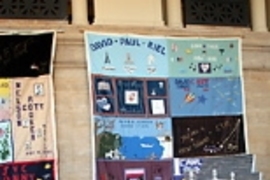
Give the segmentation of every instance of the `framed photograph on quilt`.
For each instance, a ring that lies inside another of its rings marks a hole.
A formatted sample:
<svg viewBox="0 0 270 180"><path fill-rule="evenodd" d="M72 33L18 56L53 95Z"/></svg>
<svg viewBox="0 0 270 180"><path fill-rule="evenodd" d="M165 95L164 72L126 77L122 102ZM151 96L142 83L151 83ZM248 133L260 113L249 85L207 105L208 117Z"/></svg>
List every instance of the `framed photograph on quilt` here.
<svg viewBox="0 0 270 180"><path fill-rule="evenodd" d="M144 88L144 81L139 79L127 79L123 78L121 79L116 79L117 96L118 110L119 115L145 116L145 109Z"/></svg>

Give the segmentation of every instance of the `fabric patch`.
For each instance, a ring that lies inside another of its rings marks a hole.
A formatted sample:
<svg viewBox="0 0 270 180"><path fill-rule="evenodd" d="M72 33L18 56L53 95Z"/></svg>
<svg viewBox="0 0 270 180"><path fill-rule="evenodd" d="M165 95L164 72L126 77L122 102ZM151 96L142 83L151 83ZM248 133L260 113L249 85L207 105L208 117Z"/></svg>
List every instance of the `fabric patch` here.
<svg viewBox="0 0 270 180"><path fill-rule="evenodd" d="M151 111L153 115L164 115L166 113L165 104L164 100L162 99L152 99L150 100L151 104Z"/></svg>
<svg viewBox="0 0 270 180"><path fill-rule="evenodd" d="M211 73L211 63L198 63L199 73L203 73L201 74L207 73Z"/></svg>
<svg viewBox="0 0 270 180"><path fill-rule="evenodd" d="M242 99L242 86L240 77L232 77L228 78L171 78L169 81L171 116L209 116L232 115L237 115L243 113Z"/></svg>
<svg viewBox="0 0 270 180"><path fill-rule="evenodd" d="M167 118L131 118L109 117L95 116L95 124L97 156L98 159L123 160L158 160L173 157L172 152L172 133L171 120Z"/></svg>
<svg viewBox="0 0 270 180"><path fill-rule="evenodd" d="M125 180L146 180L145 173L145 169L141 168L142 169L125 169Z"/></svg>
<svg viewBox="0 0 270 180"><path fill-rule="evenodd" d="M245 140L243 122L242 116L209 116L207 117L186 117L173 118L174 146L174 153L175 157L184 157L207 156L213 156L229 154L245 153Z"/></svg>
<svg viewBox="0 0 270 180"><path fill-rule="evenodd" d="M30 179L41 180L55 180L57 179L54 173L55 169L53 160L40 160L40 161L20 162L14 163L10 163L2 164L0 167L0 179L5 180L14 179L14 177L21 177L21 179L30 180Z"/></svg>
<svg viewBox="0 0 270 180"><path fill-rule="evenodd" d="M96 109L95 109L97 113L113 113L114 111L114 102L112 98L103 96L104 97L97 97L95 101L96 107Z"/></svg>
<svg viewBox="0 0 270 180"><path fill-rule="evenodd" d="M114 93L113 84L112 79L108 78L109 77L99 76L95 76L93 77L94 85L94 91L96 95L113 95Z"/></svg>

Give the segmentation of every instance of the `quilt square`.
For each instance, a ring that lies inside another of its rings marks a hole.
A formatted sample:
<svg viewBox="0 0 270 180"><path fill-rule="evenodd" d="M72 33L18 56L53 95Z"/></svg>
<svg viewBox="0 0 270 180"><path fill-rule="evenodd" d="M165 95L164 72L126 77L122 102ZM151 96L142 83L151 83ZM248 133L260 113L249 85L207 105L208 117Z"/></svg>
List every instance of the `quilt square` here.
<svg viewBox="0 0 270 180"><path fill-rule="evenodd" d="M173 168L173 161L171 160L166 160L152 161L154 160L147 161L143 160L143 161L138 160L134 161L127 160L123 161L116 161L98 160L97 162L96 160L97 168L97 179L100 180L171 180L173 175L172 176Z"/></svg>
<svg viewBox="0 0 270 180"><path fill-rule="evenodd" d="M241 75L240 55L241 43L238 39L226 39L219 40L215 39L206 39L201 38L197 39L184 39L180 40L172 39L168 40L168 45L171 47L168 51L170 61L167 61L168 63L170 77L192 78L199 78L222 77L236 77Z"/></svg>
<svg viewBox="0 0 270 180"><path fill-rule="evenodd" d="M238 116L222 116L188 117L177 117L172 119L173 123L174 151L174 157L185 157L208 156L215 156L233 154L245 153L246 149L244 126L242 114Z"/></svg>
<svg viewBox="0 0 270 180"><path fill-rule="evenodd" d="M171 112L172 116L214 116L235 115L239 115L243 113L243 107L242 102L243 98L241 77L231 77L229 78L170 78L169 83L170 104Z"/></svg>
<svg viewBox="0 0 270 180"><path fill-rule="evenodd" d="M143 95L144 97L144 83L142 80L136 79L117 79L116 82L117 91L118 109L119 114L123 114L128 115L128 114L137 115L135 114L140 115L145 114L145 105Z"/></svg>
<svg viewBox="0 0 270 180"><path fill-rule="evenodd" d="M172 128L171 119L166 117L159 118L135 117L137 118L130 117L98 116L94 116L95 125L96 149L96 155L97 159L118 160L158 160L171 158L173 157L172 152L173 146L172 141Z"/></svg>
<svg viewBox="0 0 270 180"><path fill-rule="evenodd" d="M12 129L12 125L10 120L1 120L0 123L0 145L1 143L0 150L0 164L9 163L13 161L14 159L14 148L13 144Z"/></svg>
<svg viewBox="0 0 270 180"><path fill-rule="evenodd" d="M164 80L147 80L146 85L147 83L147 92L148 96L166 96L167 94L167 82Z"/></svg>
<svg viewBox="0 0 270 180"><path fill-rule="evenodd" d="M85 37L87 42L90 46L87 52L87 61L89 68L88 69L88 73L97 74L102 74L110 76L127 77L168 77L168 53L167 40L163 38L157 37L149 37L126 35L118 35L114 34L113 36L103 34L95 35L88 33Z"/></svg>
<svg viewBox="0 0 270 180"><path fill-rule="evenodd" d="M26 179L24 180L30 179L34 179L38 180L40 179L55 180L56 178L55 172L56 170L55 164L56 164L54 160L33 160L31 161L29 160L25 162L17 162L7 163L1 164L0 174L0 178L1 180L12 179ZM15 168L11 167L16 167L16 170Z"/></svg>
<svg viewBox="0 0 270 180"><path fill-rule="evenodd" d="M112 78L104 76L94 76L93 80L94 82L94 91L96 95L113 95L114 93L113 82Z"/></svg>

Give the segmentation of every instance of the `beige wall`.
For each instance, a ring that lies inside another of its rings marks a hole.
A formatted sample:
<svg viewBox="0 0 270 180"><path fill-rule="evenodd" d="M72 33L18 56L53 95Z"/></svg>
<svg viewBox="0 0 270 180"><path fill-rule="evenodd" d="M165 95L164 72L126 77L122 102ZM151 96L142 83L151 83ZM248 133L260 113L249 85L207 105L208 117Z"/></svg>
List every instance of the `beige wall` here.
<svg viewBox="0 0 270 180"><path fill-rule="evenodd" d="M269 163L270 155L270 126L269 122L270 118L270 109L269 111L270 103L270 81L269 79L270 75L270 71L258 71L250 70L245 72L246 99L247 109L247 113L249 140L250 148L251 152L257 154L257 169L264 173L264 180L270 180L270 161Z"/></svg>
<svg viewBox="0 0 270 180"><path fill-rule="evenodd" d="M54 83L55 85L56 107L57 131L60 166L59 166L60 180L70 180L91 179L90 154L91 150L90 143L90 121L87 79L84 52L82 41L82 34L78 33L80 35L80 42L61 39L58 42L55 67Z"/></svg>

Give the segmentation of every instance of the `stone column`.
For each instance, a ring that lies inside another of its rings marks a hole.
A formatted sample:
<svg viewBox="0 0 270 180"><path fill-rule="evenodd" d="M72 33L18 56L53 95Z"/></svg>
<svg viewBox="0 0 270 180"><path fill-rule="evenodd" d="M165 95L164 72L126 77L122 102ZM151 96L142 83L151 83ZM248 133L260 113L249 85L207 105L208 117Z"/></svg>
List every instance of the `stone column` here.
<svg viewBox="0 0 270 180"><path fill-rule="evenodd" d="M266 15L267 21L267 26L269 30L270 28L270 0L266 0L266 11L267 17Z"/></svg>
<svg viewBox="0 0 270 180"><path fill-rule="evenodd" d="M72 12L72 24L79 25L87 25L88 23L88 13L87 0L72 0L71 4Z"/></svg>
<svg viewBox="0 0 270 180"><path fill-rule="evenodd" d="M260 32L266 32L267 30L266 10L266 5L265 0L251 0L251 13L252 27L253 31Z"/></svg>
<svg viewBox="0 0 270 180"><path fill-rule="evenodd" d="M167 0L166 3L166 11L167 25L170 27L174 27L183 28L183 18L182 1L180 0Z"/></svg>

